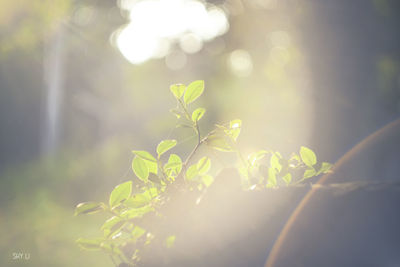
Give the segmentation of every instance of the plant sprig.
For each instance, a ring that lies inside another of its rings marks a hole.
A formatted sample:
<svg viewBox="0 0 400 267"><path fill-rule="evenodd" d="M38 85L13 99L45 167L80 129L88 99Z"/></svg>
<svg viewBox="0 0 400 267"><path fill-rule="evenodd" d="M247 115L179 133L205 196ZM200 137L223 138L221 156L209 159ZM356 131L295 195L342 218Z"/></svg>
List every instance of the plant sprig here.
<svg viewBox="0 0 400 267"><path fill-rule="evenodd" d="M140 188L139 192L133 192L133 181L127 181L116 186L110 194L108 204L101 202L84 202L77 205L75 211L75 215L105 212L111 215L102 225L103 237L92 239L78 238L77 243L84 250L101 250L110 255L115 266L119 262L134 266L139 262L143 246L150 244L156 238L163 238L156 236L142 224L142 218L150 214L157 214L162 206L166 204L172 196L170 188L177 188L202 191L211 186L215 177L210 173L212 162L206 154L196 162L192 163L195 155L201 146L205 145L217 151L225 153L234 153L238 158L236 167L241 175L243 190L256 189L264 189L303 182L312 177L329 172L331 164L326 162L318 163L315 153L309 148L302 146L298 153L294 153L288 158L284 158L279 152L270 150L259 150L246 156L241 151L237 142L242 126L242 120L235 119L223 124L216 124L214 129L202 136L200 129L199 121L205 116L206 108L199 107L191 111L191 104L197 100L204 92L204 81L199 80L191 83L187 86L180 84L171 85L170 90L177 102L176 109L169 110L181 121L180 125L184 125L193 129L197 141L184 160L178 155L171 152L178 143L176 139L166 139L159 142L153 154L145 150L133 150L132 170L137 179L136 183ZM172 247L177 237L172 234L164 238L164 244L166 248ZM295 171L303 171L302 177L295 177Z"/></svg>

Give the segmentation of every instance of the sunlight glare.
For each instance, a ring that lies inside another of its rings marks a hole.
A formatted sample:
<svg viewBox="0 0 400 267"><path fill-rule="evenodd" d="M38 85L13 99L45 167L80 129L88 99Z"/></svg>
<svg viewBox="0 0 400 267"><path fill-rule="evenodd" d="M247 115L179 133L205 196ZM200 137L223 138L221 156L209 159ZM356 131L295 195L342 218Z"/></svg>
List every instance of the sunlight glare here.
<svg viewBox="0 0 400 267"><path fill-rule="evenodd" d="M182 36L179 41L179 44L182 50L187 53L190 54L196 53L201 50L203 46L203 42L201 38L195 34L190 33Z"/></svg>
<svg viewBox="0 0 400 267"><path fill-rule="evenodd" d="M231 127L232 129L239 128L240 127L239 123L234 123Z"/></svg>
<svg viewBox="0 0 400 267"><path fill-rule="evenodd" d="M152 58L160 58L164 57L171 52L171 47L177 42L185 53L195 53L201 50L204 42L213 40L213 39L226 33L229 28L229 24L227 14L220 8L211 4L206 4L197 0L171 0L167 1L159 0L145 0L137 2L129 1L121 1L120 4L121 9L129 8L129 17L130 21L126 26L121 29L117 30L116 45L124 57L133 64L140 64Z"/></svg>

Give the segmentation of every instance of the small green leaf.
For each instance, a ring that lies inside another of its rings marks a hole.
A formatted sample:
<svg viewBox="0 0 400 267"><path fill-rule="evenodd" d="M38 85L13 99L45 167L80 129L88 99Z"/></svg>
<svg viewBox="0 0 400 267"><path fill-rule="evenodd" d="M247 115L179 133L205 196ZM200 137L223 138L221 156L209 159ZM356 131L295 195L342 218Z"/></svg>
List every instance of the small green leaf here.
<svg viewBox="0 0 400 267"><path fill-rule="evenodd" d="M238 137L240 134L241 129L239 128L234 128L236 129L231 129L225 130L225 134L231 138L234 142L236 142Z"/></svg>
<svg viewBox="0 0 400 267"><path fill-rule="evenodd" d="M209 170L211 166L211 162L209 158L205 156L206 157L203 157L198 161L197 166L198 174L201 175L206 174Z"/></svg>
<svg viewBox="0 0 400 267"><path fill-rule="evenodd" d="M158 171L158 164L154 162L146 160L144 160L148 168L150 174L151 173L157 175Z"/></svg>
<svg viewBox="0 0 400 267"><path fill-rule="evenodd" d="M127 210L121 213L121 217L125 218L126 219L140 218L141 217L147 213L155 210L154 209L151 205L147 205L145 206L140 208L132 209Z"/></svg>
<svg viewBox="0 0 400 267"><path fill-rule="evenodd" d="M132 151L136 156L144 160L147 166L149 172L156 174L158 173L158 168L157 161L149 152L145 151Z"/></svg>
<svg viewBox="0 0 400 267"><path fill-rule="evenodd" d="M170 91L172 92L176 99L180 99L182 96L184 92L186 87L184 86L186 85L180 84L174 84L170 86Z"/></svg>
<svg viewBox="0 0 400 267"><path fill-rule="evenodd" d="M277 172L278 174L281 171L282 167L282 166L279 161L279 157L274 153L271 157L270 162L270 166L278 171Z"/></svg>
<svg viewBox="0 0 400 267"><path fill-rule="evenodd" d="M265 150L261 150L250 154L248 157L249 164L253 166L254 165L256 165L257 161L261 159L268 153L269 153L269 152Z"/></svg>
<svg viewBox="0 0 400 267"><path fill-rule="evenodd" d="M294 153L293 152L289 160L288 161L288 167L293 169L299 167L301 160L300 156Z"/></svg>
<svg viewBox="0 0 400 267"><path fill-rule="evenodd" d="M174 147L177 143L177 141L175 140L162 140L158 145L156 150L157 150L158 157L159 157L166 152Z"/></svg>
<svg viewBox="0 0 400 267"><path fill-rule="evenodd" d="M199 121L203 116L206 110L203 108L197 108L197 109L193 111L192 116L192 121L195 122Z"/></svg>
<svg viewBox="0 0 400 267"><path fill-rule="evenodd" d="M118 230L123 226L125 222L122 218L115 216L114 216L110 218L102 225L101 230L103 230L105 234L105 236L108 236L112 234Z"/></svg>
<svg viewBox="0 0 400 267"><path fill-rule="evenodd" d="M132 151L135 155L145 160L146 160L157 163L157 161L149 152L145 151L141 150L143 151Z"/></svg>
<svg viewBox="0 0 400 267"><path fill-rule="evenodd" d="M229 128L225 128L225 126L224 133L228 136L229 136L235 143L240 133L241 129L241 124L242 124L241 120L237 119L235 120L230 121L229 126Z"/></svg>
<svg viewBox="0 0 400 267"><path fill-rule="evenodd" d="M324 173L329 173L332 166L333 165L327 162L323 162L321 167L317 174L315 175L318 175Z"/></svg>
<svg viewBox="0 0 400 267"><path fill-rule="evenodd" d="M314 152L310 149L306 147L302 146L300 149L300 154L301 158L305 165L311 167L317 163L317 158Z"/></svg>
<svg viewBox="0 0 400 267"><path fill-rule="evenodd" d="M136 176L143 181L146 182L148 181L149 171L149 169L147 165L145 160L144 160L140 157L137 156L133 159L132 164L132 168Z"/></svg>
<svg viewBox="0 0 400 267"><path fill-rule="evenodd" d="M200 80L198 80L189 84L186 90L184 97L184 102L187 104L189 104L196 100L203 92L204 90L204 81Z"/></svg>
<svg viewBox="0 0 400 267"><path fill-rule="evenodd" d="M182 166L182 162L181 158L177 155L175 154L171 154L169 157L168 161L164 166L164 170L167 172L171 171L174 172L175 175L177 175L181 172Z"/></svg>
<svg viewBox="0 0 400 267"><path fill-rule="evenodd" d="M111 208L115 207L123 201L129 198L131 194L132 190L132 181L130 181L117 185L111 193L110 195L109 204Z"/></svg>
<svg viewBox="0 0 400 267"><path fill-rule="evenodd" d="M74 215L76 216L82 214L90 214L98 212L104 210L104 205L103 203L93 202L82 202L84 203L79 203L76 207Z"/></svg>
<svg viewBox="0 0 400 267"><path fill-rule="evenodd" d="M165 242L165 244L167 248L171 248L174 244L176 239L176 236L174 235L172 235L168 237L167 238Z"/></svg>
<svg viewBox="0 0 400 267"><path fill-rule="evenodd" d="M316 172L314 168L310 168L310 169L305 170L303 177L303 179L307 179L312 177L316 175Z"/></svg>
<svg viewBox="0 0 400 267"><path fill-rule="evenodd" d="M100 250L101 248L101 243L105 240L101 238L93 239L88 239L80 238L77 240L76 241L81 248L85 250Z"/></svg>
<svg viewBox="0 0 400 267"><path fill-rule="evenodd" d="M202 175L202 181L205 186L208 187L214 182L214 178L212 176L208 175L204 175L203 177Z"/></svg>
<svg viewBox="0 0 400 267"><path fill-rule="evenodd" d="M107 219L103 225L102 224L101 230L110 229L116 224L119 222L123 221L122 220L120 217L116 216L112 216L111 218Z"/></svg>
<svg viewBox="0 0 400 267"><path fill-rule="evenodd" d="M151 199L151 196L146 192L147 193L136 194L130 198L125 201L124 203L127 207L134 208L142 207L150 203Z"/></svg>
<svg viewBox="0 0 400 267"><path fill-rule="evenodd" d="M148 197L153 198L157 196L158 196L158 191L157 187L150 187L152 188L148 188L145 192L142 193L148 195Z"/></svg>
<svg viewBox="0 0 400 267"><path fill-rule="evenodd" d="M289 185L292 180L292 175L289 173L286 174L286 175L282 177L282 178L287 185Z"/></svg>
<svg viewBox="0 0 400 267"><path fill-rule="evenodd" d="M198 174L197 164L194 164L192 165L187 169L186 174L186 178L187 180L191 180L197 176Z"/></svg>

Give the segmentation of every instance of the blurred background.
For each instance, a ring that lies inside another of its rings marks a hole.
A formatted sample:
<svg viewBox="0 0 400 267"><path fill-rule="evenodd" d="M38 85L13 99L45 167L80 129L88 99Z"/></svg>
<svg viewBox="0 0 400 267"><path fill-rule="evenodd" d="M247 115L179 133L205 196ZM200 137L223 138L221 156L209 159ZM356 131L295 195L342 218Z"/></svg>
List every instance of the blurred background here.
<svg viewBox="0 0 400 267"><path fill-rule="evenodd" d="M79 236L92 237L97 235L101 216L72 217L76 203L91 200L106 201L108 194L115 185L133 177L130 167L132 149L154 150L158 141L171 135L181 140L193 134L184 130L173 130L175 119L167 111L176 105L168 87L174 83L187 83L200 79L205 80L206 89L198 104L208 109L200 127L210 129L214 123L240 118L244 122L239 146L248 152L263 148L279 150L286 155L304 145L311 147L321 160L334 162L366 137L400 116L400 2L396 0L323 1L319 0L118 0L45 0L39 1L17 0L0 0L0 266L112 266L111 260L100 253L81 252L74 242ZM366 179L396 179L399 171L400 135L389 133L350 158L340 177L344 181ZM13 253L30 253L30 260L13 260ZM186 153L193 139L176 147L180 152Z"/></svg>

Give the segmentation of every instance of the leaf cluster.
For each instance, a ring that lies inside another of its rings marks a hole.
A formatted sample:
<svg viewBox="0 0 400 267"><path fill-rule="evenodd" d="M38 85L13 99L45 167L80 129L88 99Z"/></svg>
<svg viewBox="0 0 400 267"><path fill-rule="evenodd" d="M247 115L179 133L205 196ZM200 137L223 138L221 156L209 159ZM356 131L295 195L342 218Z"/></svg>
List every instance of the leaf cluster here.
<svg viewBox="0 0 400 267"><path fill-rule="evenodd" d="M153 152L142 150L133 150L132 172L138 178L132 181L127 181L116 186L109 195L108 204L101 202L86 202L76 205L75 215L88 214L104 212L110 215L100 228L103 233L102 237L91 239L80 238L76 241L82 249L91 250L101 250L109 255L115 264L120 263L136 266L140 260L142 249L156 239L162 239L147 229L143 222L143 217L153 214L157 214L173 195L170 189L178 187L182 190L194 190L199 193L206 193L214 180L212 169L212 159L206 154L194 161L195 155L201 146L205 146L222 153L233 153L237 159L236 167L241 174L243 190L256 189L262 190L268 188L302 182L312 177L328 172L332 165L326 162L318 163L316 155L310 148L301 147L298 153L293 153L289 158L285 158L278 152L270 150L260 150L245 156L237 143L242 127L242 120L235 119L223 124L216 124L214 129L205 135L201 135L199 123L206 113L206 109L202 107L192 109L191 104L197 100L204 92L204 81L199 80L193 82L186 86L182 84L175 84L170 86L170 90L177 103L176 108L170 110L178 119L181 125L191 128L197 137L197 142L186 158L182 159L178 154L170 152L179 144L176 139L167 139L160 141ZM168 248L172 247L176 239L175 235L171 233L168 237L163 237L163 245ZM137 192L133 190L133 181L136 182ZM303 172L299 178L294 174L299 171Z"/></svg>

